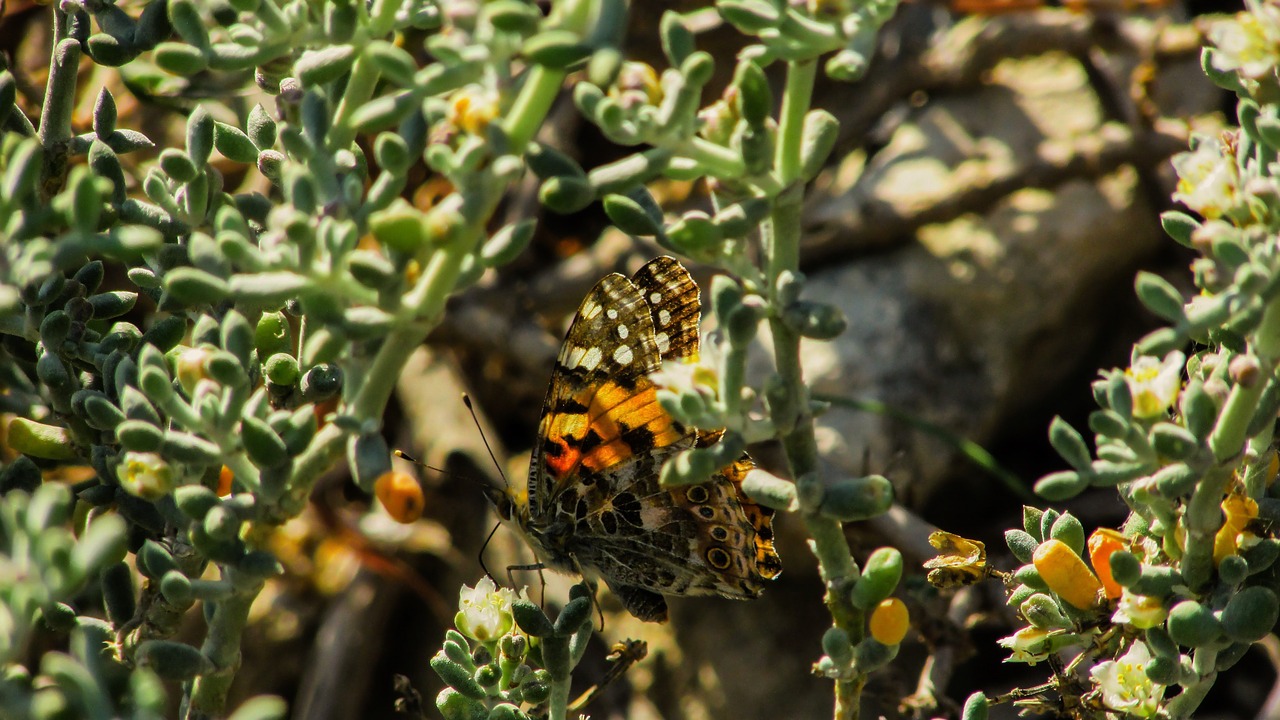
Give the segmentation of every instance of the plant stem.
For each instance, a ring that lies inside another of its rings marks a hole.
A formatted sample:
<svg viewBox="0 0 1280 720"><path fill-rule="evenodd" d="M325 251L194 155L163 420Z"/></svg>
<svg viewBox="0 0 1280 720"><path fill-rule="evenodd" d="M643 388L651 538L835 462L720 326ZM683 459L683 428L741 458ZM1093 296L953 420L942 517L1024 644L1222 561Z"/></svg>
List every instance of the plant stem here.
<svg viewBox="0 0 1280 720"><path fill-rule="evenodd" d="M800 335L781 320L781 308L775 307L769 319L777 372L786 391L777 403L770 406L774 422L784 432L781 439L793 478L822 483L812 415L800 360ZM813 508L806 508L802 514L827 590L824 600L836 625L854 637L861 636L861 613L852 605L847 589L858 573L840 522L820 514ZM779 126L775 170L783 186L791 186L799 178L801 138L804 118L810 106L816 74L816 62L808 61L789 63ZM770 297L776 301L777 282L784 272L796 273L798 269L803 194L800 187L787 187L775 200L774 208L766 228L767 271ZM836 680L835 719L853 720L859 717L861 693L866 674L855 672L851 677Z"/></svg>
<svg viewBox="0 0 1280 720"><path fill-rule="evenodd" d="M218 667L214 672L197 677L192 683L182 716L186 720L211 720L225 715L225 704L230 687L241 662L241 639L247 625L250 608L262 586L261 582L249 588L238 589L229 597L216 603L204 644L200 651Z"/></svg>

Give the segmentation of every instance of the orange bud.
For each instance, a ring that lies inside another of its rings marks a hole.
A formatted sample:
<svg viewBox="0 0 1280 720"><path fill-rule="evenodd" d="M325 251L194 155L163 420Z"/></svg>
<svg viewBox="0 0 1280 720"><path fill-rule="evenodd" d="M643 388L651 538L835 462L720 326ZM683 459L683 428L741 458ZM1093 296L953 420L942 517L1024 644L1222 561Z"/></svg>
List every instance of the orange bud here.
<svg viewBox="0 0 1280 720"><path fill-rule="evenodd" d="M1055 539L1050 539L1039 545L1033 554L1033 563L1042 578L1052 591L1072 606L1082 610L1090 609L1096 604L1102 585L1079 556L1067 544Z"/></svg>
<svg viewBox="0 0 1280 720"><path fill-rule="evenodd" d="M216 492L219 497L224 497L230 494L232 490L232 485L234 478L234 472L224 464L220 471Z"/></svg>
<svg viewBox="0 0 1280 720"><path fill-rule="evenodd" d="M1120 532L1109 528L1099 528L1090 535L1087 543L1090 559L1094 569L1108 599L1118 599L1122 593L1122 587L1114 580L1110 565L1110 555L1116 551L1126 549L1126 540Z"/></svg>
<svg viewBox="0 0 1280 720"><path fill-rule="evenodd" d="M869 630L872 637L877 641L887 646L897 645L901 642L910 626L909 613L904 603L899 598L889 598L879 603L872 613L869 622Z"/></svg>
<svg viewBox="0 0 1280 720"><path fill-rule="evenodd" d="M412 523L420 517L424 509L425 503L423 491L417 480L406 473L395 471L387 471L375 481L375 494L391 517L401 523Z"/></svg>
<svg viewBox="0 0 1280 720"><path fill-rule="evenodd" d="M1253 519L1258 516L1258 506L1256 501L1241 492L1231 492L1220 505L1225 515L1223 525L1215 535L1213 556L1216 564L1221 562L1224 558L1237 552L1239 543L1239 537Z"/></svg>

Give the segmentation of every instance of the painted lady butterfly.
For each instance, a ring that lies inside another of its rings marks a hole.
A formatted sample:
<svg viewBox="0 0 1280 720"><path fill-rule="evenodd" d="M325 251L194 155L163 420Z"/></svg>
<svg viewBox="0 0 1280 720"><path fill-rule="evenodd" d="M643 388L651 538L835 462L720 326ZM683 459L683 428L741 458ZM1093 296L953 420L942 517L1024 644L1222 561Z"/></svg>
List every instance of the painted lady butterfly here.
<svg viewBox="0 0 1280 720"><path fill-rule="evenodd" d="M616 273L603 278L584 299L561 348L547 394L527 481L492 494L500 515L520 531L544 567L602 578L629 611L640 620L662 622L668 617L664 595L715 595L750 600L762 592L763 580L778 577L782 564L773 547L772 511L751 501L741 490L742 477L755 465L746 455L702 484L668 489L658 485L661 465L679 451L716 442L721 434L685 427L660 408L650 376L664 362L696 361L699 350L700 291L684 267L671 257L658 257L629 279Z"/></svg>

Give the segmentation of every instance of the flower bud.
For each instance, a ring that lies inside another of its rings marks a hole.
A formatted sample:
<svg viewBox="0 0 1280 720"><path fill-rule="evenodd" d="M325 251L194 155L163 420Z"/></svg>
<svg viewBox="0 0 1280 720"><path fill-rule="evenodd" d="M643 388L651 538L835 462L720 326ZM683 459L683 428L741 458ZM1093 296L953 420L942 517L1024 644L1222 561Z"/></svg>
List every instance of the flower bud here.
<svg viewBox="0 0 1280 720"><path fill-rule="evenodd" d="M1095 605L1102 586L1080 557L1067 544L1055 539L1050 539L1041 544L1033 555L1033 564L1050 589L1065 601L1077 609L1086 610L1091 608Z"/></svg>
<svg viewBox="0 0 1280 720"><path fill-rule="evenodd" d="M896 646L901 642L910 627L909 613L903 601L897 598L889 598L880 602L873 611L868 623L869 632L872 638L881 643L888 646Z"/></svg>

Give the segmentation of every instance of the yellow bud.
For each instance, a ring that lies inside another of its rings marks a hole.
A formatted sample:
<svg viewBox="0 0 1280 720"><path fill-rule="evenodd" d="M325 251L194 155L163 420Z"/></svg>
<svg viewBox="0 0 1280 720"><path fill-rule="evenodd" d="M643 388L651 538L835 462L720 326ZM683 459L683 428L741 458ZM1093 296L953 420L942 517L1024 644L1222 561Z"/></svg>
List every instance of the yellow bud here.
<svg viewBox="0 0 1280 720"><path fill-rule="evenodd" d="M905 635L910 625L909 613L904 603L899 598L888 598L878 604L872 613L869 622L869 630L872 638L885 645L892 646L899 644Z"/></svg>
<svg viewBox="0 0 1280 720"><path fill-rule="evenodd" d="M1053 592L1077 609L1087 610L1094 606L1102 589L1102 585L1080 557L1063 542L1055 539L1050 539L1038 546L1033 555L1033 563L1042 578Z"/></svg>

